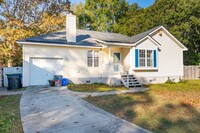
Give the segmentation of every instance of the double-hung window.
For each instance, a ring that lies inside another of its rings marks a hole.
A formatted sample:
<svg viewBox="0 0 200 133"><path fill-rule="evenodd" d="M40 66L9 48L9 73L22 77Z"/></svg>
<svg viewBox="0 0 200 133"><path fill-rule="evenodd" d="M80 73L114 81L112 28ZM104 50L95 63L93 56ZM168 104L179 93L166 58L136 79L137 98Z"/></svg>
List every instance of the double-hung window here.
<svg viewBox="0 0 200 133"><path fill-rule="evenodd" d="M94 51L94 67L99 67L99 51Z"/></svg>
<svg viewBox="0 0 200 133"><path fill-rule="evenodd" d="M135 54L136 59L134 60L136 60L135 65L136 63L136 68L140 67L141 68L151 68L155 67L153 68L157 67L156 60L156 50L152 50L140 49L136 49L135 53L136 55Z"/></svg>
<svg viewBox="0 0 200 133"><path fill-rule="evenodd" d="M93 65L93 51L91 49L89 52L88 50L87 57L87 63L88 67L92 67Z"/></svg>
<svg viewBox="0 0 200 133"><path fill-rule="evenodd" d="M139 66L141 67L145 67L146 65L146 58L145 60L146 56L146 51L144 50L139 50Z"/></svg>
<svg viewBox="0 0 200 133"><path fill-rule="evenodd" d="M87 63L88 67L99 67L99 51L89 50L87 54Z"/></svg>
<svg viewBox="0 0 200 133"><path fill-rule="evenodd" d="M147 64L146 66L149 67L153 67L153 50L146 50L146 54L147 54L146 58Z"/></svg>

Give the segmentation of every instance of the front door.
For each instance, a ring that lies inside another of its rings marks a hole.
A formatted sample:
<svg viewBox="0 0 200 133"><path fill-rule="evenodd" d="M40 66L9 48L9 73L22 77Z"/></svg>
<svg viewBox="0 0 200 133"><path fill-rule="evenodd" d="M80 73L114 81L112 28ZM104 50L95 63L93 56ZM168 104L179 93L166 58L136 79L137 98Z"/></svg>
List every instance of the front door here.
<svg viewBox="0 0 200 133"><path fill-rule="evenodd" d="M113 55L113 60L114 66L113 67L115 68L113 68L115 72L118 72L119 70L120 65L119 67L121 60L121 56L119 52L115 52Z"/></svg>

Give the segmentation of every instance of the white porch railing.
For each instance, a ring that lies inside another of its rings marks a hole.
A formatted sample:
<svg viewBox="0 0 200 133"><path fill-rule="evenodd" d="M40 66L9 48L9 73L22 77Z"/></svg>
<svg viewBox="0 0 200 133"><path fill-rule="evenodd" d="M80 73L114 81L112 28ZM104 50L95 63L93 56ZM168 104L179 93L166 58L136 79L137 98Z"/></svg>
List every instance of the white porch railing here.
<svg viewBox="0 0 200 133"><path fill-rule="evenodd" d="M116 75L116 74L120 76L121 77L123 76L121 75L126 75L127 79L126 78L126 82L123 82L125 81L121 79L121 80L126 87L128 87L129 83L129 67L126 67L124 66L120 63L110 63L109 66L109 75Z"/></svg>
<svg viewBox="0 0 200 133"><path fill-rule="evenodd" d="M126 72L129 71L129 68L124 66L120 63L112 63L108 64L109 68L109 72L112 73L124 74L128 73Z"/></svg>
<svg viewBox="0 0 200 133"><path fill-rule="evenodd" d="M127 67L121 65L123 64L119 63L109 63L111 64L107 64L104 68L105 68L104 73L106 76L107 74L112 75L112 74L115 75L126 75L127 73L128 71L129 73L129 68Z"/></svg>
<svg viewBox="0 0 200 133"><path fill-rule="evenodd" d="M119 63L109 63L111 64L107 64L106 67L105 71L110 75L114 74L115 75L120 75L120 73L125 73L125 72L122 65Z"/></svg>

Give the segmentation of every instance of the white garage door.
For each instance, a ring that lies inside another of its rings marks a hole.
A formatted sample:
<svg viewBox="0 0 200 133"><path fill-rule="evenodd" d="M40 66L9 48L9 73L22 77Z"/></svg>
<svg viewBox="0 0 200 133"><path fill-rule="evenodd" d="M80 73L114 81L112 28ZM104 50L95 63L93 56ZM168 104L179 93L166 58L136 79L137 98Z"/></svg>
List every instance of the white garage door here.
<svg viewBox="0 0 200 133"><path fill-rule="evenodd" d="M54 75L63 75L63 59L47 58L32 58L30 62L30 85L48 85L48 80L49 80L53 79Z"/></svg>

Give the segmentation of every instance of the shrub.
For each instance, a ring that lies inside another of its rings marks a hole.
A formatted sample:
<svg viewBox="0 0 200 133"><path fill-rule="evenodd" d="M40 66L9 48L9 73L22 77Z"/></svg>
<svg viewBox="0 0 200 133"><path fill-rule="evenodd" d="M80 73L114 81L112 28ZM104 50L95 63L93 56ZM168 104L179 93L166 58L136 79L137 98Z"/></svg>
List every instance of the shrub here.
<svg viewBox="0 0 200 133"><path fill-rule="evenodd" d="M168 77L168 79L165 83L171 84L175 84L175 82L171 79Z"/></svg>
<svg viewBox="0 0 200 133"><path fill-rule="evenodd" d="M186 80L179 78L179 83L187 83L189 81L187 80Z"/></svg>

